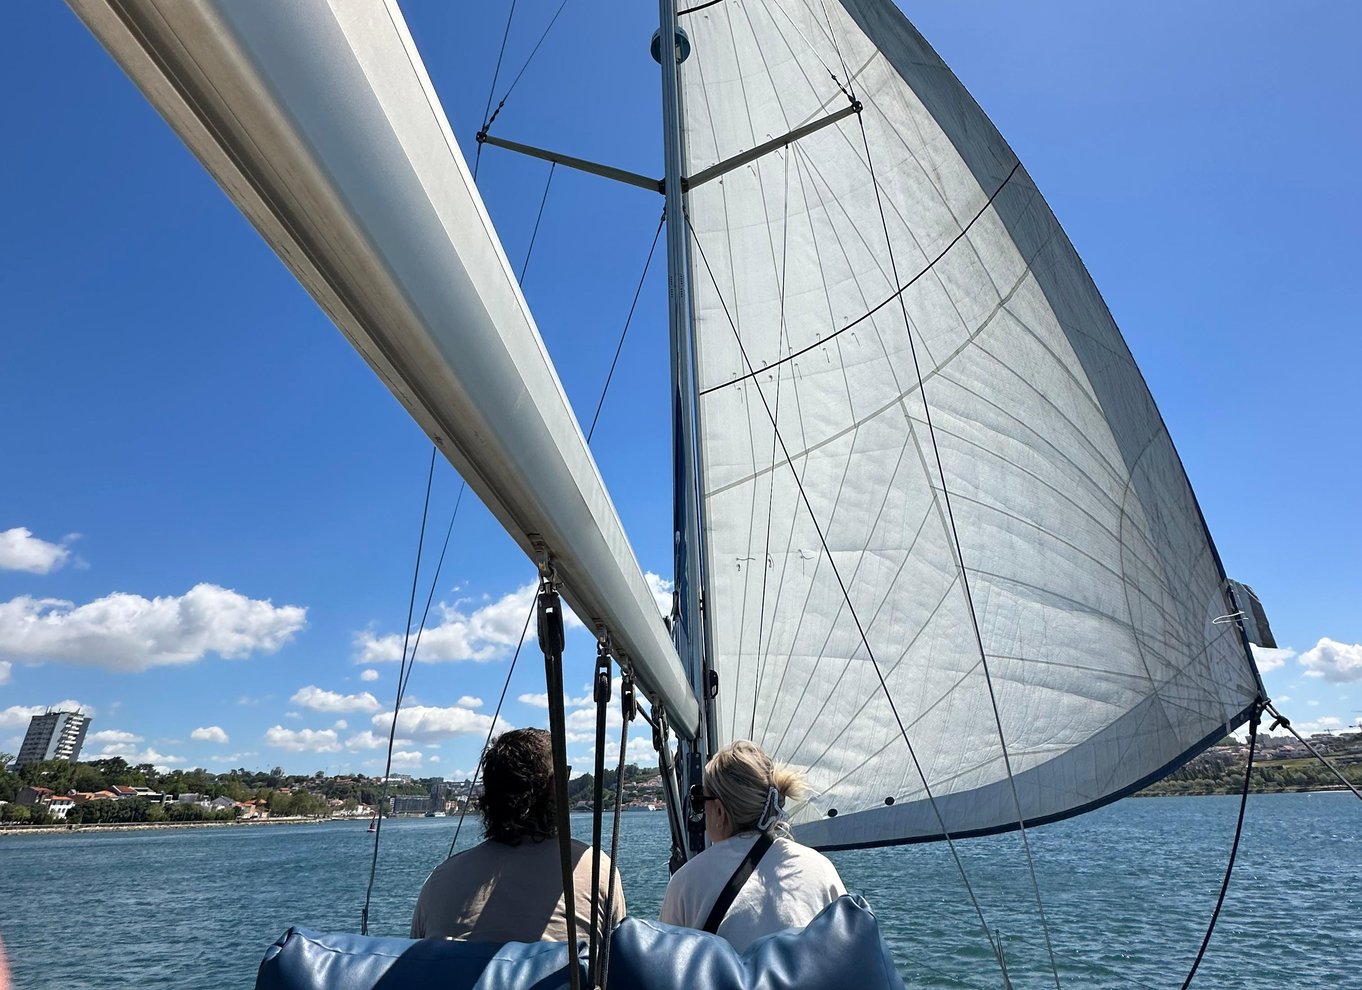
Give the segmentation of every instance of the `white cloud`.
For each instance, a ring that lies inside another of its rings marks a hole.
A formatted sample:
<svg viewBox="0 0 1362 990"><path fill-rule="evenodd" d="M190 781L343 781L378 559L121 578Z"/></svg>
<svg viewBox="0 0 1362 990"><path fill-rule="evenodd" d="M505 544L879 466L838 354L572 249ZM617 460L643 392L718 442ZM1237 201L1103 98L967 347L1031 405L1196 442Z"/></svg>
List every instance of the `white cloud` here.
<svg viewBox="0 0 1362 990"><path fill-rule="evenodd" d="M1297 656L1296 650L1284 648L1268 648L1250 644L1251 649L1258 668L1261 673L1266 673L1283 667L1287 661Z"/></svg>
<svg viewBox="0 0 1362 990"><path fill-rule="evenodd" d="M332 728L338 730L345 730L349 728L347 720L341 719L333 724Z"/></svg>
<svg viewBox="0 0 1362 990"><path fill-rule="evenodd" d="M484 703L482 699L470 696L461 696L456 703L457 706L464 708L478 708L482 707Z"/></svg>
<svg viewBox="0 0 1362 990"><path fill-rule="evenodd" d="M210 757L208 761L219 764L239 764L246 759L260 755L255 751L247 751L239 753L222 755Z"/></svg>
<svg viewBox="0 0 1362 990"><path fill-rule="evenodd" d="M422 632L417 657L419 661L432 662L470 660L477 662L490 662L509 656L520 640L539 583L532 582L469 613L460 610L461 602L438 605L440 621ZM401 661L404 637L400 634L377 635L370 630L357 634L358 663ZM566 608L563 616L568 627L580 628L582 623ZM527 635L531 639L535 633L531 628Z"/></svg>
<svg viewBox="0 0 1362 990"><path fill-rule="evenodd" d="M269 600L252 600L231 590L207 583L197 585L182 596L149 598L119 592L80 606L68 601L22 596L0 604L0 651L26 659L61 661L125 672L137 672L159 666L192 663L211 651L225 658L242 658L254 652L275 652L305 626L306 609L294 605L274 606Z"/></svg>
<svg viewBox="0 0 1362 990"><path fill-rule="evenodd" d="M66 547L36 538L26 527L18 527L0 532L0 570L15 570L39 574L46 574L61 567L70 559L70 551Z"/></svg>
<svg viewBox="0 0 1362 990"><path fill-rule="evenodd" d="M479 714L457 706L444 708L424 706L414 706L402 709L398 717L397 730L400 735L422 742L433 742L452 737L464 735L486 736L493 723L490 716ZM385 737L392 724L392 716L388 713L373 715L372 723ZM498 716L497 723L497 732L506 731L514 727Z"/></svg>
<svg viewBox="0 0 1362 990"><path fill-rule="evenodd" d="M1349 727L1342 718L1332 716L1323 716L1309 722L1293 722L1292 727L1298 732L1306 736L1317 733L1337 731Z"/></svg>
<svg viewBox="0 0 1362 990"><path fill-rule="evenodd" d="M285 711L285 717L291 719L297 720L301 720L303 716L299 712L293 711Z"/></svg>
<svg viewBox="0 0 1362 990"><path fill-rule="evenodd" d="M378 671L371 668L369 668L362 671L360 675L360 680L366 682L372 682L378 680L380 675Z"/></svg>
<svg viewBox="0 0 1362 990"><path fill-rule="evenodd" d="M547 710L548 706L548 693L528 693L517 696L517 700L524 704ZM594 698L590 693L577 697L565 696L564 703L566 709L578 708L589 705L594 705Z"/></svg>
<svg viewBox="0 0 1362 990"><path fill-rule="evenodd" d="M220 726L212 726L195 728L190 735L191 740L212 742L219 744L225 744L229 742L228 734Z"/></svg>
<svg viewBox="0 0 1362 990"><path fill-rule="evenodd" d="M313 685L309 685L294 693L290 702L313 710L331 713L356 712L374 712L381 707L375 696L367 692L351 695L345 695L325 690Z"/></svg>
<svg viewBox="0 0 1362 990"><path fill-rule="evenodd" d="M1314 648L1300 655L1299 662L1307 668L1306 676L1321 677L1334 682L1348 682L1362 680L1362 644L1346 644L1322 637Z"/></svg>
<svg viewBox="0 0 1362 990"><path fill-rule="evenodd" d="M8 683L11 678L12 664L7 661L0 661L0 685Z"/></svg>
<svg viewBox="0 0 1362 990"><path fill-rule="evenodd" d="M672 600L674 588L674 584L653 572L649 571L644 574L645 580L661 614L665 617L670 616L672 609Z"/></svg>
<svg viewBox="0 0 1362 990"><path fill-rule="evenodd" d="M388 742L387 734L379 735L367 729L349 737L345 743L345 747L352 751L357 751L371 749L386 749ZM415 740L400 738L394 739L394 748L415 746Z"/></svg>
<svg viewBox="0 0 1362 990"><path fill-rule="evenodd" d="M113 743L104 747L100 753L99 757L122 757L129 765L152 764L160 770L176 764L185 764L185 757L163 754L151 747L141 750L129 743Z"/></svg>
<svg viewBox="0 0 1362 990"><path fill-rule="evenodd" d="M264 737L267 745L295 752L336 752L340 750L338 735L334 730L289 730L277 725L267 730Z"/></svg>
<svg viewBox="0 0 1362 990"><path fill-rule="evenodd" d="M88 734L86 742L92 744L132 744L144 742L144 738L133 733L119 730L103 730Z"/></svg>
<svg viewBox="0 0 1362 990"><path fill-rule="evenodd" d="M0 729L9 728L27 728L32 717L50 711L79 711L89 716L93 716L95 711L92 707L75 700L67 699L48 706L11 706L0 711Z"/></svg>
<svg viewBox="0 0 1362 990"><path fill-rule="evenodd" d="M421 765L423 754L419 751L397 751L392 754L392 766L396 769L418 769Z"/></svg>

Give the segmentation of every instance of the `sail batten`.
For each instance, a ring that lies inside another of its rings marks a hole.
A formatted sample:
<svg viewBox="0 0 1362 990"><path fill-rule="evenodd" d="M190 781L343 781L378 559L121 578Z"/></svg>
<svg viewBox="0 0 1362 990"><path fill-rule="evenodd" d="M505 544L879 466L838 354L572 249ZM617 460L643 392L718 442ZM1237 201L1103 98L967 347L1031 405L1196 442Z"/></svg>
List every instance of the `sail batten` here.
<svg viewBox="0 0 1362 990"><path fill-rule="evenodd" d="M685 19L693 54L683 66L691 173L816 117L842 98L862 101L863 112L690 192L689 217L698 269L695 304L709 578L706 594L725 739L751 736L776 758L807 771L814 793L793 816L801 839L834 848L986 833L1066 816L1102 804L1169 769L1247 718L1260 697L1256 672L1235 627L1215 621L1232 611L1217 557L1166 429L1105 305L1027 172L963 88L891 3L851 0L817 6L775 0L696 11Z"/></svg>

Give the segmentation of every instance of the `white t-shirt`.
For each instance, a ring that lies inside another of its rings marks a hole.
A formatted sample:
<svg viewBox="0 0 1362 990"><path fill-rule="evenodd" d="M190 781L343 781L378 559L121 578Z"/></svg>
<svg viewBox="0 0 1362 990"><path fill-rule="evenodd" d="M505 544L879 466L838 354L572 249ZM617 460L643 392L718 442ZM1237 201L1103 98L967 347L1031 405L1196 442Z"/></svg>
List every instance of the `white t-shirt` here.
<svg viewBox="0 0 1362 990"><path fill-rule="evenodd" d="M846 890L833 864L822 854L787 837L776 838L742 888L717 929L740 953L761 936L793 927L803 927ZM660 914L663 923L702 929L717 898L759 836L752 830L716 843L680 868L668 884Z"/></svg>

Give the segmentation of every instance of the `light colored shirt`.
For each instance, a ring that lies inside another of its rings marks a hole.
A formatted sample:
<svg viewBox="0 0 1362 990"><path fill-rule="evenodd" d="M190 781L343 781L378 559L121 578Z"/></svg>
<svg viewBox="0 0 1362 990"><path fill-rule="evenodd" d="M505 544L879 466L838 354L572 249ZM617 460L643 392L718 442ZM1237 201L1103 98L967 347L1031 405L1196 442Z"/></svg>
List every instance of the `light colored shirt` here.
<svg viewBox="0 0 1362 990"><path fill-rule="evenodd" d="M558 838L536 842L527 840L516 846L488 840L445 861L430 874L420 893L411 923L412 938L454 938L475 941L566 941L568 937ZM588 939L591 916L591 846L574 839L572 843L574 897L578 939ZM617 872L612 870L608 855L601 853L600 915L604 916L608 877L614 876L613 921L617 921L625 915L624 899Z"/></svg>
<svg viewBox="0 0 1362 990"><path fill-rule="evenodd" d="M740 953L761 936L793 927L803 927L846 890L833 864L824 855L785 836L775 840L745 883L717 929ZM663 923L702 929L716 900L758 837L754 830L718 842L680 868L669 881L660 914Z"/></svg>

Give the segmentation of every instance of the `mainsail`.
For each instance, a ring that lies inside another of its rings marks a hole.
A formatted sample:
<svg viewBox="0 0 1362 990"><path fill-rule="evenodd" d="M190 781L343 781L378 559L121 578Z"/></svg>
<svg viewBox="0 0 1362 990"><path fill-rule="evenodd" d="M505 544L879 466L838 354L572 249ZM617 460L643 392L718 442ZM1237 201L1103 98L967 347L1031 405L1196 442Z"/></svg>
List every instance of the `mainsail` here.
<svg viewBox="0 0 1362 990"><path fill-rule="evenodd" d="M635 669L640 685L670 713L672 726L688 737L698 728L699 710L659 613L395 1L349 4L338 0L135 0L69 0L74 9L523 548L534 560L550 559L573 610Z"/></svg>
<svg viewBox="0 0 1362 990"><path fill-rule="evenodd" d="M719 682L719 741L750 736L776 758L807 770L814 791L794 815L802 840L830 849L991 832L1069 815L1113 799L1166 772L1246 719L1262 692L1225 580L1179 458L1126 344L1059 224L1006 143L937 55L887 0L698 4L680 19L692 52L682 66L688 175L860 102L861 112L689 191L707 571L705 606Z"/></svg>

